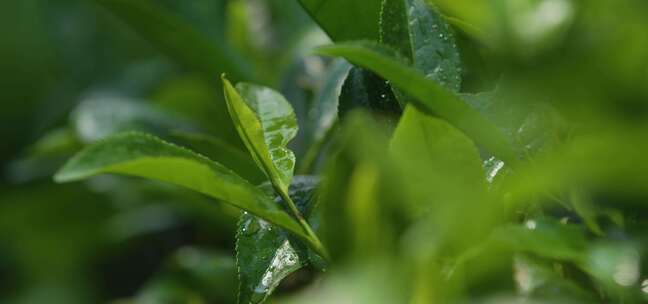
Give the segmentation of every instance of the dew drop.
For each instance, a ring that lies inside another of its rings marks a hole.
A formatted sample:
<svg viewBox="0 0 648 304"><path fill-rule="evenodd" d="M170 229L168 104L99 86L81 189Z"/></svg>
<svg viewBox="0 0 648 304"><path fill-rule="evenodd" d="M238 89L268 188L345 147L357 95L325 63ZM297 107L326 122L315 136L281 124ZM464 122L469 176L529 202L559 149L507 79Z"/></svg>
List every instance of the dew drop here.
<svg viewBox="0 0 648 304"><path fill-rule="evenodd" d="M260 228L260 226L257 220L255 219L250 219L249 221L245 223L242 229L242 233L245 235L252 235L258 232Z"/></svg>

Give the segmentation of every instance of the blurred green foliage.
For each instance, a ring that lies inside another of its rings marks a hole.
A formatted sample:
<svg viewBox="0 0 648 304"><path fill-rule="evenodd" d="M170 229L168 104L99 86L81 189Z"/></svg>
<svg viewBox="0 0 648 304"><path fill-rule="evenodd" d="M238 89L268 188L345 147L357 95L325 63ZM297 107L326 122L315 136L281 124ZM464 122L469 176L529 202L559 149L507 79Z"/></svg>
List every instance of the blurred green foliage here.
<svg viewBox="0 0 648 304"><path fill-rule="evenodd" d="M648 207L648 164L648 85L648 3L641 0L599 1L557 0L290 0L58 0L21 0L0 2L0 99L0 303L403 303L640 303L648 301ZM149 178L126 177L99 173L115 173Z"/></svg>

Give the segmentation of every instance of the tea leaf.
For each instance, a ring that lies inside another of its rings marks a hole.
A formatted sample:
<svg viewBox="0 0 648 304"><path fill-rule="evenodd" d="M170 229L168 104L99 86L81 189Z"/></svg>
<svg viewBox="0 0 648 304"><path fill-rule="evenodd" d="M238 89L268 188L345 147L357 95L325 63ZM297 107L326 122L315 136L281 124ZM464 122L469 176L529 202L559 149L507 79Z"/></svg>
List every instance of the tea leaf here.
<svg viewBox="0 0 648 304"><path fill-rule="evenodd" d="M291 105L282 95L268 88L249 84L239 83L235 89L227 79L223 77L225 96L230 114L239 134L258 166L266 175L275 187L287 193L292 178L295 162L294 153L285 146L296 136L298 129L297 121Z"/></svg>
<svg viewBox="0 0 648 304"><path fill-rule="evenodd" d="M330 37L334 41L342 41L364 39L378 40L378 25L380 9L380 0L299 0L304 8Z"/></svg>
<svg viewBox="0 0 648 304"><path fill-rule="evenodd" d="M440 86L434 81L426 78L424 74L410 67L389 55L389 51L375 44L369 43L359 43L355 42L317 48L317 53L330 56L341 56L355 64L370 69L391 82L391 84L414 98L415 105L421 109L436 115L446 120L464 132L472 139L503 160L515 162L516 156L514 147L495 125L486 119L476 111L467 105L456 95Z"/></svg>
<svg viewBox="0 0 648 304"><path fill-rule="evenodd" d="M220 138L206 134L200 133L192 133L177 131L172 133L173 137L178 139L181 144L185 144L197 152L208 157L213 160L218 162L229 168L253 184L257 184L265 181L265 175L259 169L254 162L249 153L231 145Z"/></svg>
<svg viewBox="0 0 648 304"><path fill-rule="evenodd" d="M467 210L475 210L479 198L486 189L485 177L478 151L473 142L457 129L440 119L423 114L414 107L408 106L394 134L390 147L392 154L396 157L408 180L408 184L416 195L411 201L417 203L411 207L415 213L420 213L429 209L432 204L438 209L451 204L465 216Z"/></svg>
<svg viewBox="0 0 648 304"><path fill-rule="evenodd" d="M368 109L372 112L380 115L390 121L391 125L395 125L402 111L389 85L382 79L374 73L359 67L353 67L350 71L343 85L339 98L338 110L340 118L344 118L349 112L355 109L362 108Z"/></svg>
<svg viewBox="0 0 648 304"><path fill-rule="evenodd" d="M240 283L238 304L261 303L269 296L285 277L305 266L309 263L306 248L303 244L293 238L290 233L254 215L244 214L239 221L236 244L237 261ZM316 203L314 192L318 183L316 179L310 177L300 176L295 178L291 185L289 194L302 214L309 214ZM282 202L281 197L276 197L275 201Z"/></svg>
<svg viewBox="0 0 648 304"><path fill-rule="evenodd" d="M461 83L461 60L452 29L434 7L422 0L384 0L382 6L380 28L381 43L394 47L398 51L412 62L414 67L423 72L427 78L435 80L442 86L454 91L459 91Z"/></svg>
<svg viewBox="0 0 648 304"><path fill-rule="evenodd" d="M55 176L56 182L70 182L85 179L99 174L110 173L142 177L166 182L188 188L225 202L247 211L278 225L300 236L304 236L304 230L268 196L245 180L223 166L189 150L171 144L149 135L138 133L127 133L110 137L86 148L73 157Z"/></svg>

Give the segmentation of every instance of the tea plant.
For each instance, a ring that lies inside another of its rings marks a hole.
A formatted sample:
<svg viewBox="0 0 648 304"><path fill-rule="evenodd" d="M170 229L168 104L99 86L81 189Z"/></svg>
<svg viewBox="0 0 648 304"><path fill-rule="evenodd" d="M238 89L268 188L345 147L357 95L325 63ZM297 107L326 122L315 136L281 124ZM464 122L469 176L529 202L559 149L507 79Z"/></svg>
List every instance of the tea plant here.
<svg viewBox="0 0 648 304"><path fill-rule="evenodd" d="M646 300L644 213L648 169L643 160L648 153L645 119L648 43L641 31L648 24L643 1L611 3L552 0L535 1L301 0L300 4L333 42L309 49L311 55L342 58L330 61L330 71L312 105L298 123L293 103L272 87L275 80L260 65L273 65L253 55L235 52L227 46L215 47L204 37L150 1L100 0L101 4L174 59L206 76L214 87L221 74L222 92L231 124L247 152L223 140L219 132L199 133L192 127L161 137L134 131L112 135L90 144L68 161L55 177L58 182L77 181L107 173L141 177L181 186L242 210L236 234L236 261L239 282L238 303L258 303L279 299L283 303L513 303L602 302L637 303ZM297 153L289 148L301 125L307 134L299 142L308 146ZM296 292L273 296L274 290L292 280ZM170 126L149 118L143 119L161 130ZM310 278L300 282L299 277L310 272ZM229 79L250 81L232 84Z"/></svg>

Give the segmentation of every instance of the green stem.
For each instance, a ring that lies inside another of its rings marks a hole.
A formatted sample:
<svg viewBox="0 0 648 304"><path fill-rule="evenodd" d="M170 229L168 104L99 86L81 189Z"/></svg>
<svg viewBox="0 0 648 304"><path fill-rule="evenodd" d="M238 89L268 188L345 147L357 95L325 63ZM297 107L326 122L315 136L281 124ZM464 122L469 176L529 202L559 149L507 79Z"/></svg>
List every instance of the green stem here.
<svg viewBox="0 0 648 304"><path fill-rule="evenodd" d="M288 206L290 210L299 223L306 232L309 237L307 240L311 247L323 258L328 261L330 261L330 256L328 252L317 236L296 206L286 191L280 189L276 189L284 201Z"/></svg>

